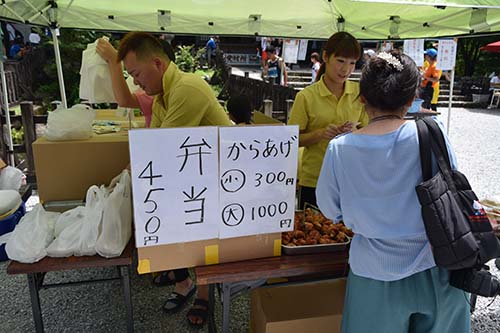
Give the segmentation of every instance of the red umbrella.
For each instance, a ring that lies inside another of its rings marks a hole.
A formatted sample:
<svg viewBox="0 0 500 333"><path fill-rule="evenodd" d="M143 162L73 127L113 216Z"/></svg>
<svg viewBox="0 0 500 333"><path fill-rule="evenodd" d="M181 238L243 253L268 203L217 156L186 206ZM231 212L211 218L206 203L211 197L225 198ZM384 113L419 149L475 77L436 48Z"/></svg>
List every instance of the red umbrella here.
<svg viewBox="0 0 500 333"><path fill-rule="evenodd" d="M486 45L486 46L481 47L480 50L484 51L495 52L500 52L500 41L498 41Z"/></svg>

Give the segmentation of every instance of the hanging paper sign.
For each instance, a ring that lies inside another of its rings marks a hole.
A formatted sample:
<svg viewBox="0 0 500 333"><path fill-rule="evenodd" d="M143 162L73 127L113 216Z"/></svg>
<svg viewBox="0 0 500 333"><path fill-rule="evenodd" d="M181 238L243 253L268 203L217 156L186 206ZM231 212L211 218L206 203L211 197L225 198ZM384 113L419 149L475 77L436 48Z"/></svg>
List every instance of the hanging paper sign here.
<svg viewBox="0 0 500 333"><path fill-rule="evenodd" d="M285 39L283 45L283 58L285 63L293 63L293 64L297 63L298 54L299 50L299 40L295 39Z"/></svg>
<svg viewBox="0 0 500 333"><path fill-rule="evenodd" d="M129 132L129 140L133 194L136 247L142 247L217 238L219 217L218 208L218 127L198 127L196 128L182 128L135 130Z"/></svg>
<svg viewBox="0 0 500 333"><path fill-rule="evenodd" d="M219 238L228 238L293 230L298 150L298 126L254 126L250 127L230 127L220 128L220 216L221 220Z"/></svg>
<svg viewBox="0 0 500 333"><path fill-rule="evenodd" d="M437 63L436 68L443 70L452 70L455 66L457 47L457 42L452 39L447 39L445 40L440 40L438 46Z"/></svg>
<svg viewBox="0 0 500 333"><path fill-rule="evenodd" d="M308 44L308 40L306 39L301 39L299 43L298 58L298 60L305 60L306 58Z"/></svg>
<svg viewBox="0 0 500 333"><path fill-rule="evenodd" d="M405 40L404 43L404 53L410 57L415 61L416 65L420 67L423 66L424 60L424 40L422 39L414 39L410 40Z"/></svg>

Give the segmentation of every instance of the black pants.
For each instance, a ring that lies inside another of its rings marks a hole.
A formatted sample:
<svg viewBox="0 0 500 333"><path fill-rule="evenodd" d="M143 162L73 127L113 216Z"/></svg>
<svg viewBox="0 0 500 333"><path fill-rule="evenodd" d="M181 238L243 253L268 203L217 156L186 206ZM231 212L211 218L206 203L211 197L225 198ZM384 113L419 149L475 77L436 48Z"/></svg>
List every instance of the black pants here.
<svg viewBox="0 0 500 333"><path fill-rule="evenodd" d="M316 188L312 187L310 187L300 186L299 191L299 209L304 209L304 205L306 202L312 205L317 206L316 199Z"/></svg>
<svg viewBox="0 0 500 333"><path fill-rule="evenodd" d="M422 107L427 109L431 109L431 102L433 97L434 91L434 89L431 82L427 82L429 83L425 86L427 87L422 88L420 92L420 98L423 99Z"/></svg>

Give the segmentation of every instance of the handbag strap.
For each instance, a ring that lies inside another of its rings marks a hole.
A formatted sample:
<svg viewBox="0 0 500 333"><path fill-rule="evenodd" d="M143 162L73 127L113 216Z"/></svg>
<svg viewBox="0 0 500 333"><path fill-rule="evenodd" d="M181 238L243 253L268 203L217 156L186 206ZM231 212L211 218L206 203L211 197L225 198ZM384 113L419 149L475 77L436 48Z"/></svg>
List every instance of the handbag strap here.
<svg viewBox="0 0 500 333"><path fill-rule="evenodd" d="M421 164L422 174L423 181L426 181L432 178L432 159L431 152L430 135L428 129L426 125L422 119L417 119L416 123L419 143L420 159Z"/></svg>
<svg viewBox="0 0 500 333"><path fill-rule="evenodd" d="M434 120L430 118L423 118L423 122L426 124L430 134L431 134L431 145L432 151L437 162L440 170L444 177L449 188L452 193L457 193L455 183L453 180L452 173L449 156L447 148L442 131Z"/></svg>

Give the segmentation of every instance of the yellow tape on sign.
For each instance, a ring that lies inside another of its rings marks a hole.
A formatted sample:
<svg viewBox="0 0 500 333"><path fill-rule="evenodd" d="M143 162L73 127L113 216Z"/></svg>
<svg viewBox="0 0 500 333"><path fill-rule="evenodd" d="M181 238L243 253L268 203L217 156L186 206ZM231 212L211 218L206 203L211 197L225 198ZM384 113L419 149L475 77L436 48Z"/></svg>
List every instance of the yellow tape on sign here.
<svg viewBox="0 0 500 333"><path fill-rule="evenodd" d="M281 256L281 239L276 239L274 242L274 256Z"/></svg>
<svg viewBox="0 0 500 333"><path fill-rule="evenodd" d="M140 259L138 263L138 269L137 267L138 273L139 274L143 274L150 273L151 271L150 264L150 260L148 259Z"/></svg>
<svg viewBox="0 0 500 333"><path fill-rule="evenodd" d="M207 245L209 246L205 246L205 263L206 265L217 264L219 263L219 249L218 245Z"/></svg>

